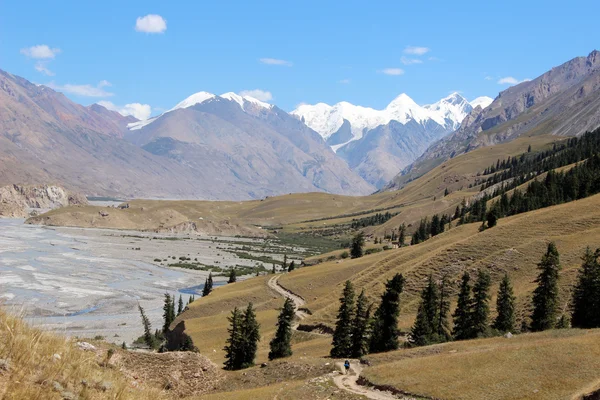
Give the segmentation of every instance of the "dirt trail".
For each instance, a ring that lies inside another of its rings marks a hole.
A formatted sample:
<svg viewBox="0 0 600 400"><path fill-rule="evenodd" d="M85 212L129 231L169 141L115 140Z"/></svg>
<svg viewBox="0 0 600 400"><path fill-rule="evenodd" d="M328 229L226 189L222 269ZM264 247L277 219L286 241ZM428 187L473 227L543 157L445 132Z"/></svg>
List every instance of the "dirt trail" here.
<svg viewBox="0 0 600 400"><path fill-rule="evenodd" d="M378 400L409 400L408 396L399 398L390 393L371 389L367 387L359 385L357 382L363 367L359 362L352 360L349 372L345 375L344 367L342 362L336 363L336 365L342 373L334 377L333 380L337 387L351 393L364 396L369 399Z"/></svg>
<svg viewBox="0 0 600 400"><path fill-rule="evenodd" d="M292 293L283 287L279 284L278 280L281 275L276 275L269 279L268 284L270 288L286 298L290 298L293 302L295 307L295 315L301 320L305 319L309 315L305 312L298 309L306 304L305 300L299 296ZM295 322L292 328L295 329L298 327L299 323Z"/></svg>
<svg viewBox="0 0 600 400"><path fill-rule="evenodd" d="M371 389L367 387L359 385L357 382L362 370L361 364L354 359L351 363L349 374L345 374L343 363L339 361L336 365L341 373L332 378L337 387L350 393L361 395L374 400L410 400L406 397L399 398L389 393ZM278 280L281 275L276 275L268 280L268 286L273 290L285 298L289 298L293 301L295 308L295 313L299 320L305 319L308 314L298 309L306 304L305 300L299 296L292 293L279 284ZM297 321L291 328L296 330L299 324Z"/></svg>

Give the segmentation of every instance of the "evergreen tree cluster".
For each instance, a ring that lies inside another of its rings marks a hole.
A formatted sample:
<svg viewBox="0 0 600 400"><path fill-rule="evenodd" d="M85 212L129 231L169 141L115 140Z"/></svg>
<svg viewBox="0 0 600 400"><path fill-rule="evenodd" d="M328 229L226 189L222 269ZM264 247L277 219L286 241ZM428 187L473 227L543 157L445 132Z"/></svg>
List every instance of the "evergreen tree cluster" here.
<svg viewBox="0 0 600 400"><path fill-rule="evenodd" d="M372 318L371 315L372 305L369 305L364 289L356 300L353 286L350 281L346 281L342 295L332 342L331 356L339 358L361 357L371 352L380 352L394 350L399 347L399 332L397 326L399 311L399 298L403 289L404 279L401 274L397 274L386 283L386 289L382 295L380 304Z"/></svg>
<svg viewBox="0 0 600 400"><path fill-rule="evenodd" d="M237 370L247 368L254 365L259 340L260 340L259 324L256 320L256 315L252 303L249 303L245 311L241 312L237 307L233 310L231 316L227 318L230 323L230 328L228 329L229 337L224 348L225 354L225 360L224 365L226 370Z"/></svg>
<svg viewBox="0 0 600 400"><path fill-rule="evenodd" d="M414 345L421 346L437 343L445 342L451 339L448 319L450 307L447 279L444 277L442 281L439 285L435 283L433 276L430 275L427 286L422 292L416 319L411 332L409 341Z"/></svg>
<svg viewBox="0 0 600 400"><path fill-rule="evenodd" d="M212 291L213 289L213 281L212 272L210 272L208 277L206 278L202 293L202 297L208 296Z"/></svg>
<svg viewBox="0 0 600 400"><path fill-rule="evenodd" d="M400 213L394 213L386 212L384 213L377 213L371 216L356 219L352 219L351 226L352 229L358 229L370 226L380 225L383 224Z"/></svg>
<svg viewBox="0 0 600 400"><path fill-rule="evenodd" d="M571 325L574 327L587 329L600 327L600 249L596 249L593 253L589 247L582 258L583 262L579 271L577 282L572 295L572 302Z"/></svg>
<svg viewBox="0 0 600 400"><path fill-rule="evenodd" d="M493 191L484 193L468 205L465 199L447 222L458 220L457 225L475 222L482 222L481 230L493 227L500 218L585 198L600 192L600 127L593 132L589 132L579 138L572 138L554 145L552 149L536 153L527 152L520 156L498 161L483 171L483 175L493 175L482 181L481 191L499 184ZM417 244L439 233L439 225L433 221L435 216L430 219L426 218L422 219L419 226L413 235L411 243ZM566 172L555 172L556 169L578 163ZM515 188L529 182L524 192ZM487 204L491 199L496 199L488 210ZM545 178L540 180L533 179L545 173Z"/></svg>
<svg viewBox="0 0 600 400"><path fill-rule="evenodd" d="M365 244L365 241L363 232L359 232L352 238L351 249L350 254L351 258L359 258L363 256L363 248Z"/></svg>
<svg viewBox="0 0 600 400"><path fill-rule="evenodd" d="M450 215L442 215L434 214L430 221L428 217L421 219L419 226L413 234L412 236L411 243L412 245L420 243L432 237L444 232L446 228L446 225L450 223L451 219Z"/></svg>

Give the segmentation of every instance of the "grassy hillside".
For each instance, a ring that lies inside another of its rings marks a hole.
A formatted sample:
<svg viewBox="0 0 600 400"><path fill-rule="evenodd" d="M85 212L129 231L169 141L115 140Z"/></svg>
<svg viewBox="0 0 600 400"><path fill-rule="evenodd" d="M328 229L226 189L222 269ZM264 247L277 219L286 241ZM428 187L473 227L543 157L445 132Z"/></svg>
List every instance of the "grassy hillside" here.
<svg viewBox="0 0 600 400"><path fill-rule="evenodd" d="M496 227L479 233L479 224L470 224L454 228L418 245L382 252L352 260L334 261L300 269L281 277L279 281L286 288L302 296L307 302L306 306L313 314L302 323L311 324L323 323L333 325L343 283L350 279L358 290L364 288L372 301L376 302L383 289L383 282L396 273L403 273L406 279L405 290L401 298L400 328L406 332L412 324L416 311L419 293L430 273L437 277L448 274L456 293L460 276L464 271L473 272L480 268L489 271L492 277L493 304L500 279L506 272L512 278L518 302L519 319L529 314L531 293L535 286L534 281L537 274L536 265L545 251L548 241L555 241L560 252L563 268L560 281L560 307L566 307L585 246L600 247L600 194L586 199L501 219ZM189 312L183 314L189 332L197 343L205 343L211 353L209 357L217 362L221 361L228 312L235 306L244 307L250 299L258 306L258 318L262 325L263 339L260 346L259 362L264 362L269 341L274 331L276 310L281 301L266 287L266 278L262 277L216 289L212 294L193 303ZM297 347L305 354L313 356L327 356L330 341L319 336L305 338Z"/></svg>
<svg viewBox="0 0 600 400"><path fill-rule="evenodd" d="M444 399L479 400L545 399L550 400L575 399L600 388L600 330L557 330L540 333L518 335L511 338L497 338L458 342L367 356L373 367L365 370L364 377L373 384L390 386L408 392Z"/></svg>

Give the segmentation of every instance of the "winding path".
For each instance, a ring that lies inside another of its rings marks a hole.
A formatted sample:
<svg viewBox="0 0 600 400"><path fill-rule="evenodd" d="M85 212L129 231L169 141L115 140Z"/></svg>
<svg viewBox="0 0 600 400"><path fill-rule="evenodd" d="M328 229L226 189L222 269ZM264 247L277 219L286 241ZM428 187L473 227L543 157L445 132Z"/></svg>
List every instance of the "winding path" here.
<svg viewBox="0 0 600 400"><path fill-rule="evenodd" d="M334 377L333 380L337 387L351 393L364 396L373 400L407 400L410 398L404 397L399 398L390 393L372 389L368 387L360 385L357 382L362 370L362 365L355 360L351 360L350 370L348 374L343 373ZM342 362L339 362L335 364L341 372L345 369Z"/></svg>
<svg viewBox="0 0 600 400"><path fill-rule="evenodd" d="M337 387L350 393L361 395L373 400L397 400L402 399L407 400L410 398L404 397L398 398L392 394L372 389L358 384L357 382L360 376L362 369L362 365L355 360L351 360L351 364L349 373L345 375L343 363L339 361L335 364L340 372L340 374L334 376L333 381ZM275 275L268 280L268 286L273 290L285 298L289 298L293 301L295 308L295 314L300 321L309 316L307 313L298 309L306 304L305 300L301 297L289 291L279 284L278 280L281 275ZM300 322L296 322L291 328L296 330Z"/></svg>

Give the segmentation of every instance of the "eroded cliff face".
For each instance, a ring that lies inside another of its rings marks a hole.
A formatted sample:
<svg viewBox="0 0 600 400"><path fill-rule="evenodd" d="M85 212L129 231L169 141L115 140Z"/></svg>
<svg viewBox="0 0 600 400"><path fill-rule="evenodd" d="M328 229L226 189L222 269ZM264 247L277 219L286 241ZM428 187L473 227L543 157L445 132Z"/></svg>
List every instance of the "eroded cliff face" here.
<svg viewBox="0 0 600 400"><path fill-rule="evenodd" d="M24 218L36 213L44 212L53 209L70 205L87 204L87 199L82 195L78 193L72 193L59 186L53 185L19 185L15 184L2 187L0 187L0 217L9 218Z"/></svg>

